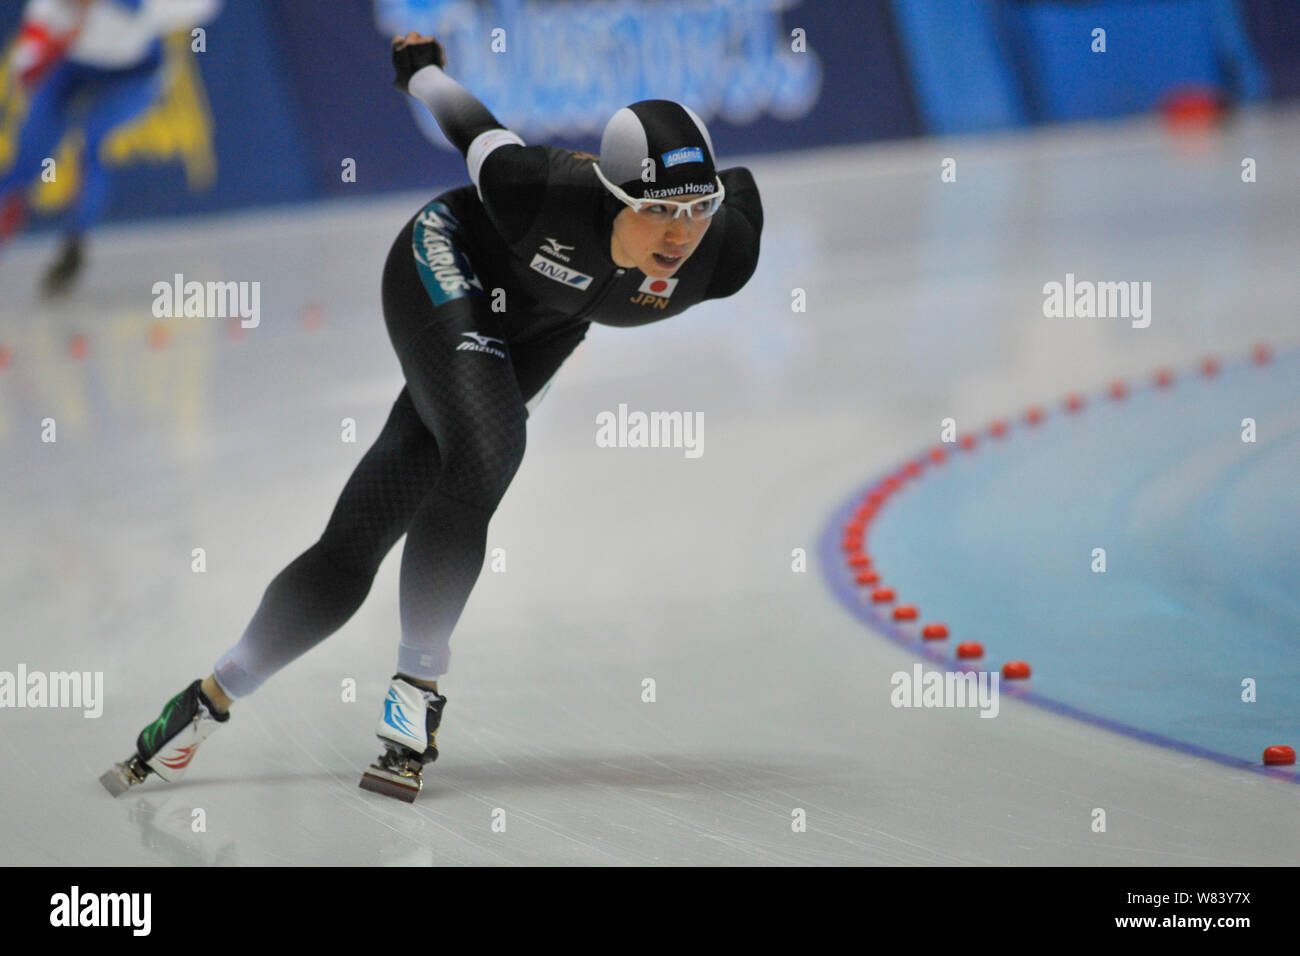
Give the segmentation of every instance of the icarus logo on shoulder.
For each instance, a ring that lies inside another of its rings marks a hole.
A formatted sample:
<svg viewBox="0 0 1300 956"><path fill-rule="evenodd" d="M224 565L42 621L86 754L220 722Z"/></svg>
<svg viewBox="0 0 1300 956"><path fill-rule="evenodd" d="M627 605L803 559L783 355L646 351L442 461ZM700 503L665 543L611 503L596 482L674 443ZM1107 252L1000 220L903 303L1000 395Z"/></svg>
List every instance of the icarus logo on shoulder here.
<svg viewBox="0 0 1300 956"><path fill-rule="evenodd" d="M468 263L452 244L447 234L440 230L441 222L435 214L427 210L420 222L415 249L418 263L425 268L445 299L454 298L470 293L471 289L484 292L482 283L473 272Z"/></svg>

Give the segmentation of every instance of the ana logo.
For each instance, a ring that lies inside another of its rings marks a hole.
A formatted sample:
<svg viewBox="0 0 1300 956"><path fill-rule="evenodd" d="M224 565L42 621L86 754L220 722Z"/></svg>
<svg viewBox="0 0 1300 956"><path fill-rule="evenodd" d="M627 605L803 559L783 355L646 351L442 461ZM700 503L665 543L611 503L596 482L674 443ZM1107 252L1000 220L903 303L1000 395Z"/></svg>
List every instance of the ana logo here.
<svg viewBox="0 0 1300 956"><path fill-rule="evenodd" d="M530 264L530 268L549 278L577 289L586 290L592 282L592 277L555 262L537 253Z"/></svg>
<svg viewBox="0 0 1300 956"><path fill-rule="evenodd" d="M664 167L669 168L682 163L697 162L703 163L704 159L702 151L699 147L684 147L661 154Z"/></svg>
<svg viewBox="0 0 1300 956"><path fill-rule="evenodd" d="M576 246L560 244L556 238L546 237L546 242L542 248L542 252L552 255L568 263L570 257L564 254L564 250L572 250Z"/></svg>
<svg viewBox="0 0 1300 956"><path fill-rule="evenodd" d="M473 339L473 342L466 342L458 344L457 351L472 351L487 352L503 359L507 358L503 350L491 347L488 343L494 343L504 344L504 340L497 338L492 338L476 332L465 332L461 335Z"/></svg>

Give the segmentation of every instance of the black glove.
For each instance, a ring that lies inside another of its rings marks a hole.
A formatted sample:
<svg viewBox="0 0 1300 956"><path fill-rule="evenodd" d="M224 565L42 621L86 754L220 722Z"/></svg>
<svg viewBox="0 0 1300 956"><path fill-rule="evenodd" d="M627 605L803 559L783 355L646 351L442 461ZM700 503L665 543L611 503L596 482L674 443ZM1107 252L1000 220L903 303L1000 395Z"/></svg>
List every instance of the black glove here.
<svg viewBox="0 0 1300 956"><path fill-rule="evenodd" d="M436 39L432 39L408 44L402 47L396 45L403 41L395 39L392 53L396 74L394 86L403 93L408 92L409 81L413 74L425 66L434 65L445 68L446 60L444 49Z"/></svg>

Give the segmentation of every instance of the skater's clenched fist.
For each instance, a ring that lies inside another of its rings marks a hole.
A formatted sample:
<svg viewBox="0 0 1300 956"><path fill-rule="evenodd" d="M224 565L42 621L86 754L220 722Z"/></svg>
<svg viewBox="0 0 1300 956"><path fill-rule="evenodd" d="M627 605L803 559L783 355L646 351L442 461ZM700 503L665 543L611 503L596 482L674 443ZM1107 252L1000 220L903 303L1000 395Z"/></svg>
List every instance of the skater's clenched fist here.
<svg viewBox="0 0 1300 956"><path fill-rule="evenodd" d="M414 30L402 37L396 37L393 42L392 53L396 74L394 82L395 87L404 93L408 92L408 84L413 74L423 67L434 65L440 67L446 67L446 58L444 49L434 37L424 37Z"/></svg>

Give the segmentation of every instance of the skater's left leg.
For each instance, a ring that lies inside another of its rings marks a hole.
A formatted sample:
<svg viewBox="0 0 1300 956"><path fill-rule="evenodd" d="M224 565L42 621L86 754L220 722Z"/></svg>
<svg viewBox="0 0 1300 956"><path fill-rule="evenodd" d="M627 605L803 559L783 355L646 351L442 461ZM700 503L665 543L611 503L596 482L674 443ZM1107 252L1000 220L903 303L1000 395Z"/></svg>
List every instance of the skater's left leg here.
<svg viewBox="0 0 1300 956"><path fill-rule="evenodd" d="M30 102L29 109L18 137L18 153L13 163L0 178L0 205L4 210L0 228L0 242L14 236L22 226L25 210L25 190L40 174L46 159L51 158L67 130L70 102L79 87L80 75L76 69L66 64L54 70L35 91Z"/></svg>
<svg viewBox="0 0 1300 956"><path fill-rule="evenodd" d="M71 234L84 235L101 221L107 205L111 177L104 163L102 153L104 143L112 132L144 115L164 88L161 67L149 66L121 72L120 77L106 71L95 82L93 98L84 122L85 152L83 163L83 186L70 220Z"/></svg>
<svg viewBox="0 0 1300 956"><path fill-rule="evenodd" d="M508 366L492 369L480 354L455 351L456 339L442 346L442 334L429 336L441 346L418 350L423 340L403 351L408 357L421 352L425 362L409 361L406 367L427 369L412 394L437 380L435 436L442 453L442 470L409 524L400 567L399 600L402 632L397 671L421 681L434 682L449 668L449 639L480 573L485 553L488 524L523 456L525 408ZM501 379L495 389L483 384L489 376Z"/></svg>
<svg viewBox="0 0 1300 956"><path fill-rule="evenodd" d="M408 529L402 567L400 603L403 629L398 658L398 674L390 684L377 734L386 742L386 752L366 770L361 788L410 801L421 790L421 766L437 758L437 735L447 698L439 693L436 678L447 670L450 658L449 639L482 566L488 521L518 462L499 448L496 454L468 453L470 461L497 460L505 463L503 470L475 469L476 475L495 475L493 481L467 480L464 470L444 469ZM501 391L518 397L502 405L525 421L564 361L586 334L587 323L564 329L540 341L500 351L507 353L514 386ZM404 365L421 386L430 372L439 381L463 386L459 394L479 400L491 390L469 387L495 365L449 363L452 348L423 349L414 362L406 347L398 351L408 359ZM449 332L457 332L457 319L484 318L473 312L461 316L444 305L439 316ZM431 390L434 412L425 420L438 423L453 401ZM464 414L489 431L500 422L482 421L482 407ZM447 448L464 447L464 439L453 430L441 441Z"/></svg>
<svg viewBox="0 0 1300 956"><path fill-rule="evenodd" d="M457 491L456 472L444 473L411 522L403 551L400 582L402 636L398 658L398 672L408 680L437 689L437 680L450 665L450 638L480 573L485 555L487 524L519 462L513 458L495 482L473 484L473 492ZM507 390L518 397L506 405L510 413L525 421L568 356L586 336L587 323L563 330L542 342L508 347L514 388ZM466 380L461 394L476 402L484 390ZM437 360L431 355L410 366L438 371ZM455 375L446 371L441 377L454 383ZM460 354L472 360L482 356Z"/></svg>

